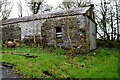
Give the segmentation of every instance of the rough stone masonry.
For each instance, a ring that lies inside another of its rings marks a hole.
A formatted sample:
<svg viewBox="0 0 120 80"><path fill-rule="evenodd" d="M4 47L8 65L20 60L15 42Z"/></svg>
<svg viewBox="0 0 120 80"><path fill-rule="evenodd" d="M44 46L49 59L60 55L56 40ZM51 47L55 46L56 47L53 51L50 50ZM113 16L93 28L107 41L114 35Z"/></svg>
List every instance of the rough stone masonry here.
<svg viewBox="0 0 120 80"><path fill-rule="evenodd" d="M41 14L35 15L34 21L35 27L35 35L40 37L40 36L44 38L44 42L51 45L56 45L68 47L70 46L70 42L68 38L67 22L69 21L70 33L70 35L73 45L74 48L80 48L81 50L81 52L89 51L89 20L94 21L91 19L95 16L92 13L90 14L89 10L93 7L90 6L85 7L77 8L69 10L69 16L67 15L67 11L58 11L52 12ZM2 27L1 25L2 31L2 40L14 39L23 41L23 40L28 37L25 36L33 36L33 17L31 16L26 16L26 17L10 19L3 21L0 21L1 22L2 22ZM92 14L92 16L90 20L88 17L90 15L91 15Z"/></svg>

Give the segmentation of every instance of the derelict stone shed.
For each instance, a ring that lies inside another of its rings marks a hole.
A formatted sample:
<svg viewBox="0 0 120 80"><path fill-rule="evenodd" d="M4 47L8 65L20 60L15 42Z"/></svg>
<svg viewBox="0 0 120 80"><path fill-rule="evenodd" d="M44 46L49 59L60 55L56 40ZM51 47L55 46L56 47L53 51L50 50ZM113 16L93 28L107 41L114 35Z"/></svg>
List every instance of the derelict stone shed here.
<svg viewBox="0 0 120 80"><path fill-rule="evenodd" d="M73 47L76 48L80 48L81 52L87 52L96 48L96 26L95 19L93 11L93 6L85 6L87 7L82 7L69 10L69 16L67 15L67 11L58 11L46 13L35 15L34 19L35 29L35 35L43 38L45 43L51 45L57 45L61 46L68 47L70 46L70 42L68 38L68 34L67 25L69 22L70 33L70 37L72 41ZM26 17L10 19L2 21L2 35L3 40L9 39L10 38L20 40L22 41L26 39L30 39L33 34L33 16L28 16ZM7 35L9 34L13 36L11 36Z"/></svg>

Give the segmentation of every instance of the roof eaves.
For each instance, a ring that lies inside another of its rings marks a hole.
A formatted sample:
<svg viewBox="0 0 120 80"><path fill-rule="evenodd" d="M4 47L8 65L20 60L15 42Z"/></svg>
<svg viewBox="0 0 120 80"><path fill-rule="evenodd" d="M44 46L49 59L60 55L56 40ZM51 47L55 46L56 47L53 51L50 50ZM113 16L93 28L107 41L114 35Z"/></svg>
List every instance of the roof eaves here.
<svg viewBox="0 0 120 80"><path fill-rule="evenodd" d="M34 19L36 20L43 19L52 18L56 17L60 17L67 16L67 11L60 10L62 11L57 11L45 13L41 15L39 14L35 15ZM21 22L32 21L33 20L33 16L25 16L27 17L16 18L5 20L1 20L0 23L1 21L3 26L4 25L8 24ZM88 7L76 8L69 10L70 12L69 11L69 16L79 15L83 15L88 9L89 11L90 6Z"/></svg>

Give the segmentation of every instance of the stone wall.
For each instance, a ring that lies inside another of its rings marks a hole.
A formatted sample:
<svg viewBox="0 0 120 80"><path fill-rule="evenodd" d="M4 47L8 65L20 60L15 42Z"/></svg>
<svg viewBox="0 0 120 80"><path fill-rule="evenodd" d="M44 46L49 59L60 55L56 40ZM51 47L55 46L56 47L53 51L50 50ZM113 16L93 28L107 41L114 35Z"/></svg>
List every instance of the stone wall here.
<svg viewBox="0 0 120 80"><path fill-rule="evenodd" d="M6 25L2 25L1 29L2 27L2 37L3 35L2 40L6 40L10 39L14 40L12 39L20 40L24 40L25 36L31 36L29 35L33 36L33 21L28 21L30 22L22 22L11 24ZM35 29L35 34L38 35L42 34L41 33L41 28L43 21L44 23L44 18L43 20L36 20L34 23L35 27L34 31Z"/></svg>
<svg viewBox="0 0 120 80"><path fill-rule="evenodd" d="M55 45L63 46L67 47L69 46L70 48L70 42L68 38L67 21L69 21L70 32L70 35L73 45L74 48L80 48L81 50L81 52L87 51L86 48L87 47L89 47L89 43L87 43L87 42L89 38L88 36L89 32L88 26L90 25L84 25L87 24L85 20L89 20L84 17L86 16L80 15L76 15L74 16L69 16L69 20L68 20L66 16L64 17L58 17L45 19L39 20L35 20L34 25L35 23L35 35L37 35L37 36L41 34L41 35L44 39L44 43ZM3 30L2 32L3 36L3 40L8 39L13 39L24 40L25 36L31 36L29 35L33 36L33 21L30 21L26 22L21 22L12 24L4 25L3 26L2 30ZM56 30L55 32L56 27L61 27L62 29L62 39L56 39ZM86 28L84 27L87 26Z"/></svg>
<svg viewBox="0 0 120 80"><path fill-rule="evenodd" d="M45 39L45 43L56 45L63 46L67 47L70 46L70 42L68 38L67 22L67 18L65 17L57 17L55 18L47 19L43 24L42 28L41 26L42 30L42 37L46 38ZM85 43L86 45L85 40L86 38L85 25L86 27L85 22L85 16L81 15L78 15L74 16L69 16L69 23L70 31L70 35L74 48L80 48L82 52L83 51L84 52L85 50L85 46L86 48ZM62 29L62 39L56 39L56 30L55 32L56 27L61 27ZM87 44L88 46L90 45L88 44ZM87 38L89 39L88 36Z"/></svg>
<svg viewBox="0 0 120 80"><path fill-rule="evenodd" d="M16 40L21 40L21 30L20 25L16 24L11 24L7 25L6 24L3 28L2 26L2 39L3 41L11 39L11 40L18 39Z"/></svg>
<svg viewBox="0 0 120 80"><path fill-rule="evenodd" d="M39 20L35 20L34 25L35 23L35 35L37 35L37 36L41 34L44 39L44 43L56 45L68 47L69 46L70 48L70 42L68 38L67 25L67 21L69 21L69 25L70 29L70 35L73 45L74 48L80 48L81 50L81 52L88 51L89 45L88 41L89 37L88 34L89 36L89 31L88 26L90 25L86 25L84 24L88 24L88 19L86 19L86 17L82 15L76 15L74 16L69 16L69 20L68 20L66 16L64 17L58 17L45 19ZM21 22L12 24L4 25L3 26L2 30L3 30L2 32L3 36L3 40L8 39L13 39L24 40L25 36L31 36L29 35L33 36L33 21L30 21L26 22ZM61 27L62 29L62 39L56 39L56 33L55 28L57 27Z"/></svg>
<svg viewBox="0 0 120 80"><path fill-rule="evenodd" d="M20 26L22 31L21 32L21 40L24 40L25 35L26 36L33 35L33 21L28 21L30 22L22 22L18 23ZM35 33L36 35L40 35L41 33L41 27L45 21L45 19L41 19L43 20L35 20L34 23L35 28L34 26Z"/></svg>
<svg viewBox="0 0 120 80"><path fill-rule="evenodd" d="M93 6L85 6L87 7L83 7L72 9L69 10L69 17L67 18L67 13L68 11L55 11L47 13L40 14L36 14L34 17L35 34L38 38L42 37L44 43L48 44L57 45L61 46L70 47L70 42L68 38L68 32L67 25L69 25L70 29L70 37L72 41L74 49L75 48L80 48L81 52L88 52L89 50L89 19L91 18L93 21L94 23L94 19L92 19L88 13L90 10L91 14L93 14L92 7ZM24 41L26 37L26 39L30 39L33 38L33 16L28 16L24 17L11 19L0 21L2 23L2 27L1 27L3 31L2 32L3 40L10 39L17 39L23 41ZM56 37L57 34L56 33L57 27L61 27L59 28L62 29L62 38L59 39L57 38ZM93 16L94 18L94 15L92 15ZM68 22L69 24L66 23ZM69 21L68 19L69 18Z"/></svg>

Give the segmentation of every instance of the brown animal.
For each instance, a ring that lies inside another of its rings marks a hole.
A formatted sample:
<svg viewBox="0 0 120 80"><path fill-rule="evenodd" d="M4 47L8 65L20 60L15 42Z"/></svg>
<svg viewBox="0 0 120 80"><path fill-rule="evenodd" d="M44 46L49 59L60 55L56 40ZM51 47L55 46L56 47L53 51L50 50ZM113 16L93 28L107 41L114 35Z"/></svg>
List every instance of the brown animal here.
<svg viewBox="0 0 120 80"><path fill-rule="evenodd" d="M12 47L13 49L16 45L16 43L12 41L8 41L7 43L7 47Z"/></svg>

